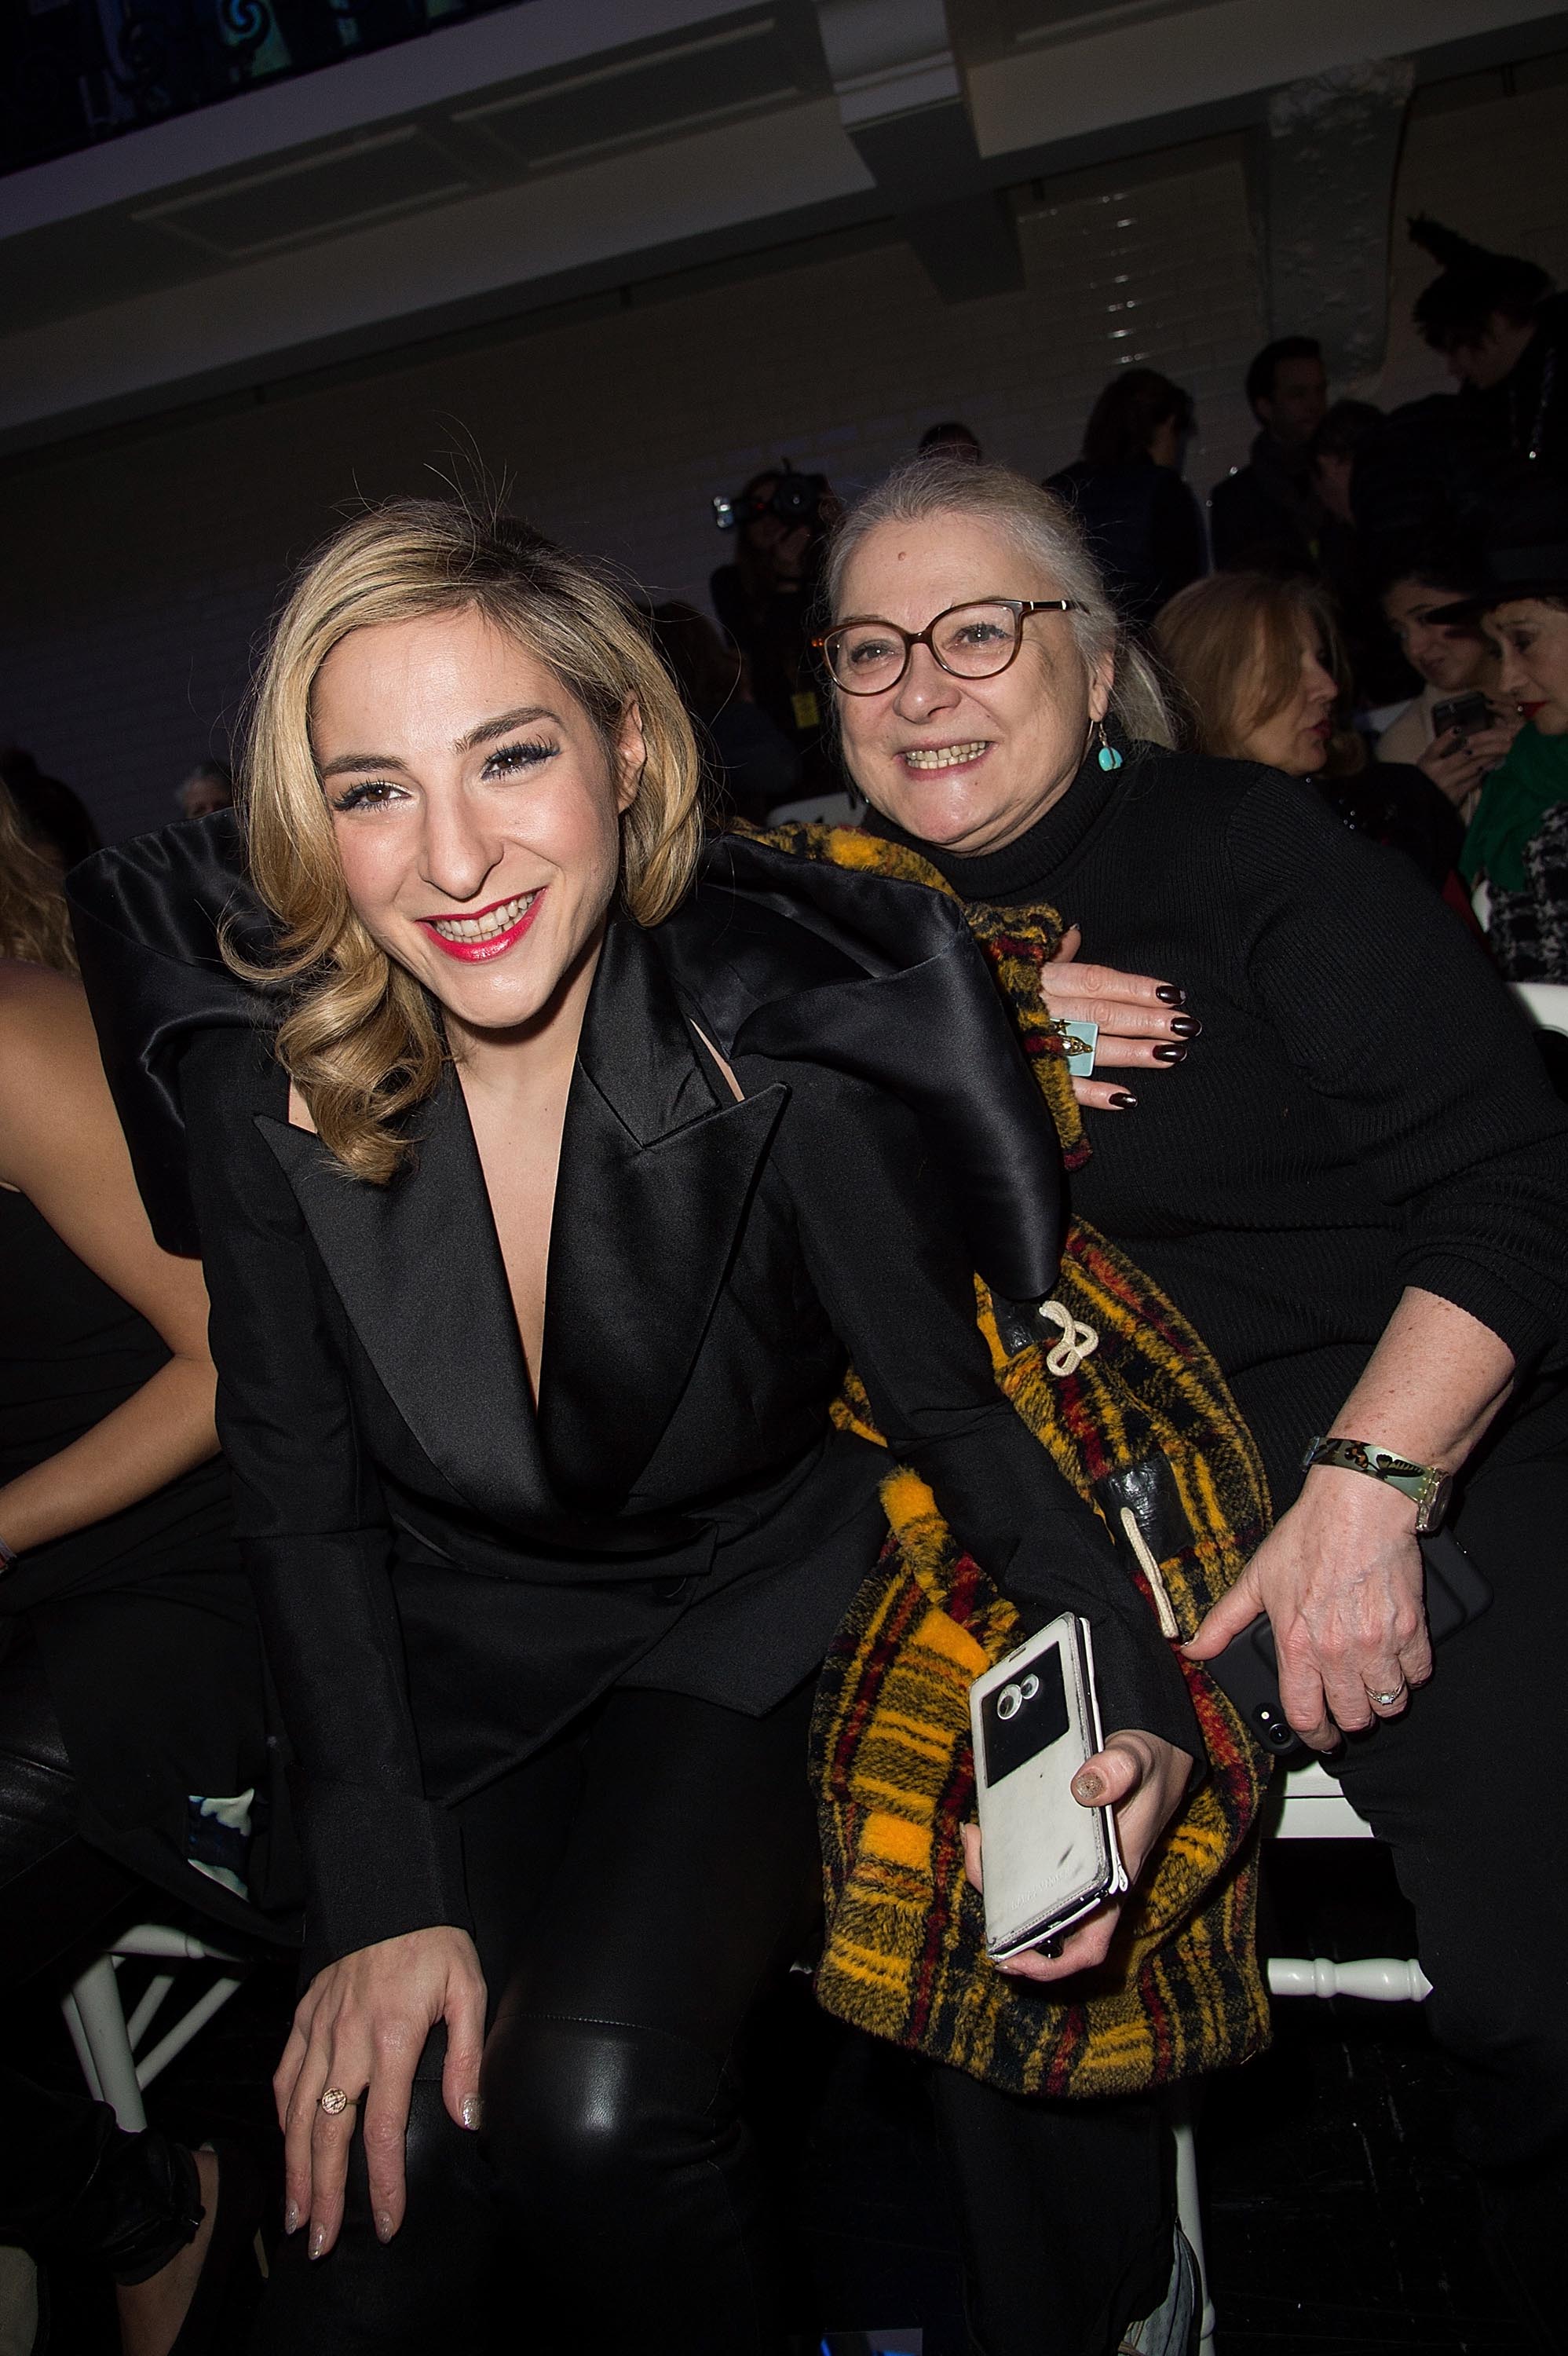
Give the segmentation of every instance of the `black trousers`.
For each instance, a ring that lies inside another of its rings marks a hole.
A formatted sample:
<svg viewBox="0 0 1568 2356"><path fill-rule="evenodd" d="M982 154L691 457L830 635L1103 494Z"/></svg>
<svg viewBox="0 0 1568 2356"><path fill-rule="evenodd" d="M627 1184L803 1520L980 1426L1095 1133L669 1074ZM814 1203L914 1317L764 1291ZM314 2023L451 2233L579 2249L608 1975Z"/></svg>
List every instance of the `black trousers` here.
<svg viewBox="0 0 1568 2356"><path fill-rule="evenodd" d="M381 2351L643 2351L645 2356L769 2356L784 2345L773 2233L740 2100L736 2050L759 1997L797 1954L816 1913L820 1858L805 1762L809 1691L758 1720L677 1696L623 1690L564 1740L461 1809L469 1887L493 2005L483 2072L485 2128L478 2139L452 2126L440 2101L440 2037L427 2046L410 2122L408 2219L391 2245L374 2240L359 2138L354 2144L345 2230L336 2250L313 2265L298 2233L279 2253L259 2324L256 2356ZM977 2347L987 2356L1106 2356L1125 2320L1158 2303L1170 2265L1168 2138L1153 2104L1084 2105L1019 2102L943 2070L933 2073L938 2115L965 2219ZM488 2340L475 2290L500 2272L496 2311L515 2319Z"/></svg>
<svg viewBox="0 0 1568 2356"><path fill-rule="evenodd" d="M485 2128L478 2139L452 2125L440 2101L441 2037L426 2045L408 2133L408 2220L390 2245L377 2244L370 2224L361 2143L356 2136L345 2228L338 2248L313 2265L299 2233L280 2251L259 2323L257 2347L272 2356L485 2348L476 2289L499 2267L515 2328L498 2345L522 2351L640 2349L701 2356L769 2356L783 2345L773 2236L737 2087L736 2048L760 1995L798 1954L817 1905L818 1850L805 1763L809 1688L759 1720L679 1696L625 1690L613 1694L569 1734L460 1809L469 1894L492 2004L482 2081Z"/></svg>
<svg viewBox="0 0 1568 2356"><path fill-rule="evenodd" d="M1156 2097L1090 2102L1049 2101L1005 2094L949 2068L931 2072L936 2116L955 2189L963 2246L970 2331L976 2356L1114 2356L1126 2324L1153 2311L1166 2295L1173 2261L1175 2213L1174 2150L1169 2117Z"/></svg>
<svg viewBox="0 0 1568 2356"><path fill-rule="evenodd" d="M1486 2172L1514 2172L1568 2153L1568 2009L1563 2002L1563 1960L1568 1954L1568 1826L1562 1736L1568 1658L1568 1467L1555 1460L1486 1469L1470 1486L1455 1531L1493 1588L1489 1610L1437 1648L1435 1674L1401 1717L1349 1741L1334 1765L1349 1795L1391 1847L1399 1880L1417 1916L1420 1959L1434 1988L1425 2009L1435 2034L1461 2073L1455 2136L1463 2157Z"/></svg>

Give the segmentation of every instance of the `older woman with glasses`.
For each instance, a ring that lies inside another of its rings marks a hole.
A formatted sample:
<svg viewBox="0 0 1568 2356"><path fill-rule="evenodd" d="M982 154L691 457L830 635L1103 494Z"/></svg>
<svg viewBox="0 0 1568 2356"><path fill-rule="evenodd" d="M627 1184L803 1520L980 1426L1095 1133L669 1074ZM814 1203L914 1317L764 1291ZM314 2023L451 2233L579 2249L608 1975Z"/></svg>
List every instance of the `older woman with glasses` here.
<svg viewBox="0 0 1568 2356"><path fill-rule="evenodd" d="M1568 1197L1568 1118L1551 1095L1531 1035L1474 947L1406 863L1340 828L1312 790L1246 762L1174 754L1151 675L1122 638L1073 522L1051 498L997 468L925 466L894 474L839 526L827 564L833 623L822 639L847 767L869 806L878 851L842 849L859 865L921 861L985 928L1064 923L1105 963L1093 993L1048 967L1046 995L1072 1025L1100 1014L1100 1064L1175 1066L1135 1088L1082 1080L1091 1148L1069 1179L1073 1214L1125 1250L1201 1334L1258 1442L1276 1518L1232 1589L1187 1637L1188 1660L1210 1663L1260 1612L1273 1622L1285 1714L1389 1844L1417 1916L1434 2029L1457 2068L1460 2147L1488 2177L1499 2233L1550 2281L1549 2192L1568 2169L1568 2035L1558 1984L1568 1933L1568 1875L1555 1738L1568 1631L1568 1397L1563 1222ZM1420 1534L1435 1526L1452 1491L1451 1522L1494 1591L1490 1609L1434 1654L1425 1627Z"/></svg>

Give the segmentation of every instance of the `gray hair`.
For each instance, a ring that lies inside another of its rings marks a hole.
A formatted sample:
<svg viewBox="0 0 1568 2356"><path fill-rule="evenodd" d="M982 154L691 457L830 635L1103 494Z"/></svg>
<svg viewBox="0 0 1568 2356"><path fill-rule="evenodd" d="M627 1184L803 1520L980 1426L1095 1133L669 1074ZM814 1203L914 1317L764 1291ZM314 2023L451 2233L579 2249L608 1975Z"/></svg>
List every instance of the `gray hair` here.
<svg viewBox="0 0 1568 2356"><path fill-rule="evenodd" d="M844 575L869 534L889 524L913 524L951 513L992 524L1032 567L1045 574L1077 607L1068 617L1086 671L1112 657L1114 678L1109 715L1125 735L1172 749L1176 734L1150 658L1127 636L1108 595L1077 519L1064 502L1017 473L1000 466L926 455L902 464L856 502L833 531L826 560L825 584L830 615L838 618Z"/></svg>

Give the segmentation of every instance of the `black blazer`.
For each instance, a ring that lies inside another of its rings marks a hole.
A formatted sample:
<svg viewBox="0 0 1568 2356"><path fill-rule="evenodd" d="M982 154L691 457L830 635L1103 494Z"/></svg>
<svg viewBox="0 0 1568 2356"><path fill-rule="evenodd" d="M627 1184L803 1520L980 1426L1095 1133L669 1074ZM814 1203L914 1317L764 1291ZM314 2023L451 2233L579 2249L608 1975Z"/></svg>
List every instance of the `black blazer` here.
<svg viewBox="0 0 1568 2356"><path fill-rule="evenodd" d="M467 1919L452 1804L517 1762L613 1683L643 1682L759 1713L812 1674L880 1545L882 1451L831 1428L827 1409L852 1359L894 1451L929 1478L958 1537L1034 1621L1072 1607L1093 1618L1108 1723L1143 1725L1197 1750L1182 1676L1101 1528L997 1390L974 1312L975 1248L1028 1297L1049 1289L1059 1162L1038 1095L962 920L936 895L731 845L716 851L705 886L656 932L613 919L595 976L567 1110L549 1258L540 1397L535 1411L464 1099L453 1078L417 1118L413 1166L382 1189L347 1179L317 1140L287 1123L287 1086L252 1000L224 974L192 908L233 893L232 837L185 828L94 861L74 884L88 985L102 1015L111 1075L160 1231L178 1226L187 1188L211 1291L221 1434L236 1487L236 1520L297 1763L312 1965L403 1930ZM745 1097L737 1103L696 1037L698 1023L732 1063Z"/></svg>

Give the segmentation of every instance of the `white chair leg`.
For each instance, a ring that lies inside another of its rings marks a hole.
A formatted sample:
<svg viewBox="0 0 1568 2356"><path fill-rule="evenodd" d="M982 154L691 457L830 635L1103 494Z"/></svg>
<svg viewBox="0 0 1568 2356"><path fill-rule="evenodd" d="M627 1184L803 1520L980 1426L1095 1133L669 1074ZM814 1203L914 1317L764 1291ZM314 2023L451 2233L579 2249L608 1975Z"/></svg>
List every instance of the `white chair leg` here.
<svg viewBox="0 0 1568 2356"><path fill-rule="evenodd" d="M1199 2271L1201 2314L1199 2346L1202 2356L1214 2356L1215 2311L1210 2291L1203 2239L1195 2140L1190 2098L1185 2090L1178 2090L1173 2099L1177 2210L1180 2229L1193 2250Z"/></svg>
<svg viewBox="0 0 1568 2356"><path fill-rule="evenodd" d="M62 2011L89 2087L95 2099L109 2103L122 2128L136 2133L147 2125L141 2094L243 1985L241 1976L217 1979L137 2063L134 2051L151 2028L173 1984L172 1973L154 1973L127 2022L116 1978L115 1962L123 1954L176 1961L240 1961L230 1951L209 1944L193 1933L149 1922L129 1928L115 1942L112 1954L102 1955L80 1976L62 2001Z"/></svg>
<svg viewBox="0 0 1568 2356"><path fill-rule="evenodd" d="M127 2019L126 2026L127 2037L133 2051L139 2047L151 2023L174 1984L174 1974L159 1973L152 1976L141 1998Z"/></svg>
<svg viewBox="0 0 1568 2356"><path fill-rule="evenodd" d="M103 2100L102 2089L74 1995L69 1991L61 2000L61 2011L91 2097L96 2101Z"/></svg>
<svg viewBox="0 0 1568 2356"><path fill-rule="evenodd" d="M139 2086L145 2089L171 2061L175 2059L243 1984L240 1978L225 1976L217 1980L134 2068Z"/></svg>
<svg viewBox="0 0 1568 2356"><path fill-rule="evenodd" d="M1414 1959L1369 1958L1338 1962L1332 1960L1275 1957L1268 1963L1268 1982L1272 1996L1328 1997L1343 1995L1378 2002L1421 2002L1432 1992L1432 1985Z"/></svg>
<svg viewBox="0 0 1568 2356"><path fill-rule="evenodd" d="M91 2091L112 2107L122 2129L139 2133L147 2126L141 2090L111 1957L104 1955L87 1968L73 1985L62 2008Z"/></svg>

